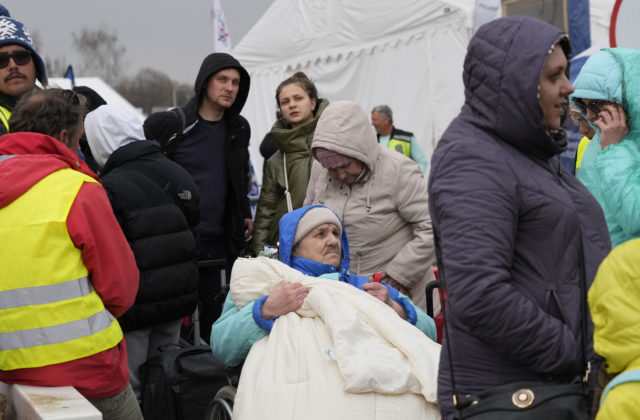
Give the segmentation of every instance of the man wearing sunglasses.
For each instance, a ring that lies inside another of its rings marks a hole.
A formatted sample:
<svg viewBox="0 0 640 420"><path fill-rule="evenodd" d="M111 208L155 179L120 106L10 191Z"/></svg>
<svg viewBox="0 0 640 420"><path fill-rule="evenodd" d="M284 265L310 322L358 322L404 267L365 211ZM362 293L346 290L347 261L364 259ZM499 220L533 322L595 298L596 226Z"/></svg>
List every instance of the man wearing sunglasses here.
<svg viewBox="0 0 640 420"><path fill-rule="evenodd" d="M35 50L29 31L21 22L6 16L0 16L0 23L0 64L0 122L0 135L10 132L8 120L15 105L22 95L35 87L36 78L45 87L47 83L47 76L44 62Z"/></svg>
<svg viewBox="0 0 640 420"><path fill-rule="evenodd" d="M574 84L575 91L571 98L572 103L579 109L581 115L595 130L595 135L584 151L578 177L595 197L603 209L613 247L635 237L640 237L640 54L639 50L620 48L611 48L602 50L591 56L584 65Z"/></svg>

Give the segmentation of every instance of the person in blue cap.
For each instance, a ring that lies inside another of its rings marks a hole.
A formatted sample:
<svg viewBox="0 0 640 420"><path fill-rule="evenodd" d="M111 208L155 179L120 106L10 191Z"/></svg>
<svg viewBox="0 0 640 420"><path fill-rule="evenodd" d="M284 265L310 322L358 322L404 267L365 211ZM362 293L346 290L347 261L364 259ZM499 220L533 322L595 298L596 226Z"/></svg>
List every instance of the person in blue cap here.
<svg viewBox="0 0 640 420"><path fill-rule="evenodd" d="M337 281L346 282L356 287L388 304L403 318L418 328L434 341L436 337L435 323L431 318L413 304L410 299L385 283L371 282L366 277L350 274L348 270L350 265L348 240L341 221L335 213L325 206L312 205L300 208L284 215L279 222L280 241L279 256L281 262L307 275ZM307 295L307 289L299 283L283 283L274 287L270 294L254 301L238 309L229 292L226 299L221 317L213 324L211 336L211 345L214 356L226 366L238 366L244 361L252 345L270 332L275 321L279 316L295 311L301 307Z"/></svg>
<svg viewBox="0 0 640 420"><path fill-rule="evenodd" d="M34 89L37 78L43 86L47 86L47 76L44 62L35 50L30 33L22 23L10 17L8 10L0 4L0 130L0 135L9 133L9 118L14 107L23 94Z"/></svg>
<svg viewBox="0 0 640 420"><path fill-rule="evenodd" d="M11 16L8 10L4 5L0 4L0 16L2 16L11 17Z"/></svg>

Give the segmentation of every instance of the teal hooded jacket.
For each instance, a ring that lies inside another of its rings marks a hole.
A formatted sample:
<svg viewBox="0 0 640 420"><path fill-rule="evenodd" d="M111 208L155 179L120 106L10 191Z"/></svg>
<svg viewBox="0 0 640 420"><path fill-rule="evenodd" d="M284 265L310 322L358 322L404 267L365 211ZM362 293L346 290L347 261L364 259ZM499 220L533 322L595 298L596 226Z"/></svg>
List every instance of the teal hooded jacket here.
<svg viewBox="0 0 640 420"><path fill-rule="evenodd" d="M640 51L626 48L612 48L601 50L588 59L574 83L575 91L571 97L572 102L579 98L605 100L620 104L628 114L629 133L617 144L612 144L601 150L600 130L595 126L596 134L584 153L578 177L597 200L603 209L613 247L633 238L640 237Z"/></svg>
<svg viewBox="0 0 640 420"><path fill-rule="evenodd" d="M213 355L226 366L232 367L240 365L245 359L254 343L270 333L275 320L265 320L261 314L262 307L268 296L263 297L247 304L242 308L238 309L229 292L226 298L221 316L212 326L211 337L210 341ZM348 239L343 225L342 228L341 245L343 253L343 258L338 268L329 265L298 257L292 256L293 243L299 221L306 212L317 205L311 205L302 207L286 214L280 220L279 227L280 261L287 265L300 271L307 275L324 278L329 280L346 282L362 290L362 284L368 282L368 278L351 274L348 272L350 264ZM390 286L385 284L389 290L389 297L402 306L407 315L407 321L414 325L432 340L436 340L436 329L434 320L412 303L410 299Z"/></svg>

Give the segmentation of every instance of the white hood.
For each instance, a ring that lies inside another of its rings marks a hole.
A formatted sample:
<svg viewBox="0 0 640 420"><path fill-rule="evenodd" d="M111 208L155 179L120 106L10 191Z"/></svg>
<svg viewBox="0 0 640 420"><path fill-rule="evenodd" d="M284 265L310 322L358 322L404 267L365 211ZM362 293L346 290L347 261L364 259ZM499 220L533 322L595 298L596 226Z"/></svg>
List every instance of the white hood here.
<svg viewBox="0 0 640 420"><path fill-rule="evenodd" d="M99 166L103 167L112 153L119 148L134 141L145 140L142 124L137 117L137 116L122 106L118 105L111 105L107 104L99 107L95 110L87 114L84 124L86 137L94 157Z"/></svg>

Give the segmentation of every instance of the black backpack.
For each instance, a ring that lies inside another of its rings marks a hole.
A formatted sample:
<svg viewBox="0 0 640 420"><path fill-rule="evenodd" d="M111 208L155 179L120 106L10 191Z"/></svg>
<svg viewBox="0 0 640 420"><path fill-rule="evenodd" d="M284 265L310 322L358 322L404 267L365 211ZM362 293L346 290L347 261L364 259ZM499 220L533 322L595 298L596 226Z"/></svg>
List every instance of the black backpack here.
<svg viewBox="0 0 640 420"><path fill-rule="evenodd" d="M154 355L141 367L142 377L142 411L146 420L200 420L204 418L207 406L214 397L219 389L229 384L224 366L214 358L208 345L171 346L162 347L159 354Z"/></svg>

